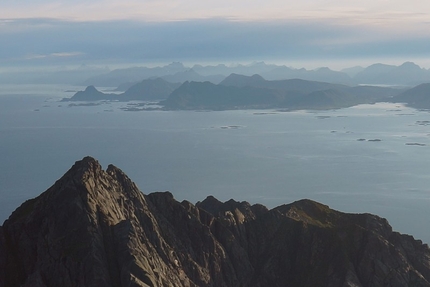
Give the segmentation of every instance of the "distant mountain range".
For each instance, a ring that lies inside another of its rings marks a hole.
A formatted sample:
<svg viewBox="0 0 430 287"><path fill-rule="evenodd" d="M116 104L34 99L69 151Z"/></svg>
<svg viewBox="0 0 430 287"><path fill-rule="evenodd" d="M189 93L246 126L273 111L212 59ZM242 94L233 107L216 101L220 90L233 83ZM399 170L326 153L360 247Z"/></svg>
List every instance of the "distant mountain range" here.
<svg viewBox="0 0 430 287"><path fill-rule="evenodd" d="M248 76L232 74L218 85L213 84L209 82L186 82L172 93L167 100L160 103L167 109L207 109L211 110L234 109L251 109L274 108L297 109L326 109L347 107L367 103L372 103L391 98L401 92L395 89L390 88L367 86L358 86L352 87L344 85L295 79L289 80L284 80L268 81L258 75Z"/></svg>
<svg viewBox="0 0 430 287"><path fill-rule="evenodd" d="M54 70L47 69L34 71L30 70L16 71L4 69L0 73L0 83L13 84L64 84L103 87L114 87L123 92L132 85L147 79L161 78L172 83L182 83L186 81L193 81L200 82L209 81L215 84L219 83L226 77L233 73L248 76L257 74L268 80L300 79L314 81L342 84L353 86L362 84L406 86L415 86L422 83L430 82L430 70L422 68L411 62L406 62L399 66L378 63L365 67L357 66L336 71L326 67L322 67L315 69L295 68L284 65L267 64L263 62L254 62L250 64L226 65L222 64L216 65L199 65L187 66L179 62L174 62L167 65L152 67L139 66L111 70L107 67L94 67L83 65L77 68L58 68Z"/></svg>
<svg viewBox="0 0 430 287"><path fill-rule="evenodd" d="M360 67L356 67L345 69L341 71L334 71L326 67L311 70L290 68L284 65L280 66L262 62L258 62L247 65L226 66L221 64L214 66L195 65L192 67L187 67L182 64L177 62L161 67L138 67L118 69L92 77L83 82L86 85L91 85L103 87L116 87L125 83L137 83L144 79L155 78L159 77L171 83L182 83L186 81L190 81L200 82L209 81L215 84L220 83L223 79L231 74L238 74L247 76L251 76L257 74L268 80L302 79L305 80L341 84L353 86L362 84L406 86L414 86L421 83L430 82L430 70L422 68L411 62L406 62L399 66L380 64L374 64L366 68Z"/></svg>
<svg viewBox="0 0 430 287"><path fill-rule="evenodd" d="M120 94L102 93L93 86L88 86L85 91L77 92L74 96L62 101L97 101L101 100L132 101L158 101L167 110L218 110L241 109L260 109L277 108L294 110L301 109L328 109L349 107L360 104L383 102L395 102L404 103L411 107L421 109L430 109L430 84L421 84L411 89L366 85L350 86L346 85L297 79L283 80L266 80L260 75L246 76L232 73L217 85L207 81L203 82L187 81L182 84L178 83L173 84L161 78L149 79L133 84L124 92ZM389 70L387 66L374 66L373 71Z"/></svg>

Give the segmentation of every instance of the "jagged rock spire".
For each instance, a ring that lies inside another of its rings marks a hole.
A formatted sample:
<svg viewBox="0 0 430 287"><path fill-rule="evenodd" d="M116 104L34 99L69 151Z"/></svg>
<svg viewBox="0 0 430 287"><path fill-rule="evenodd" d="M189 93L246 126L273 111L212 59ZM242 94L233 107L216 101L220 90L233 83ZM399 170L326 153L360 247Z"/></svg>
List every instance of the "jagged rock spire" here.
<svg viewBox="0 0 430 287"><path fill-rule="evenodd" d="M430 286L430 251L427 245L408 236L393 232L386 220L370 214L347 214L332 210L328 206L309 200L302 200L269 210L263 206L230 200L222 202L211 196L195 205L185 201L178 203L170 192L160 192L144 195L121 170L110 164L105 171L95 158L86 157L75 163L69 171L51 187L39 196L22 204L0 228L0 286L216 286Z"/></svg>

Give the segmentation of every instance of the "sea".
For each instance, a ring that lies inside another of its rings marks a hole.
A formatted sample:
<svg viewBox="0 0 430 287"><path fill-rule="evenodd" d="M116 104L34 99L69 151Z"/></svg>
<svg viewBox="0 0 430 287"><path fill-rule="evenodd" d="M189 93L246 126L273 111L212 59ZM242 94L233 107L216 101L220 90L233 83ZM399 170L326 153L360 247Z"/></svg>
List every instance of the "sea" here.
<svg viewBox="0 0 430 287"><path fill-rule="evenodd" d="M195 204L211 194L223 202L231 199L263 204L270 208L305 198L317 201L343 212L376 214L387 219L396 231L409 234L430 244L430 113L406 107L402 104L382 103L332 110L316 111L252 110L212 111L139 111L139 103L101 102L89 104L60 101L85 88L65 85L0 85L0 224L24 201L37 196L48 188L77 161L88 155L93 156L106 168L111 163L123 170L138 186L142 192L170 191L178 201L187 200Z"/></svg>

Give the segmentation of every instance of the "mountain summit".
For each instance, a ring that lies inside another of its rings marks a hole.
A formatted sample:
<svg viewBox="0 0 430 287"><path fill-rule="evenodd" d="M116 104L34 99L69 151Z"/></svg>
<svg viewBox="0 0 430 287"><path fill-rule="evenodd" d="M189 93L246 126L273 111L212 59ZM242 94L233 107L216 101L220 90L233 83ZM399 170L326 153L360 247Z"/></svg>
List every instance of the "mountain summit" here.
<svg viewBox="0 0 430 287"><path fill-rule="evenodd" d="M332 210L328 206L309 200L302 200L269 210L264 206L230 200L224 203L211 196L195 205L187 201L177 202L169 192L160 192L144 195L122 171L111 164L104 171L96 159L86 157L74 164L70 170L50 188L39 196L22 204L0 228L0 286L210 286L430 286L430 248L409 236L393 232L386 220L370 214L348 214Z"/></svg>

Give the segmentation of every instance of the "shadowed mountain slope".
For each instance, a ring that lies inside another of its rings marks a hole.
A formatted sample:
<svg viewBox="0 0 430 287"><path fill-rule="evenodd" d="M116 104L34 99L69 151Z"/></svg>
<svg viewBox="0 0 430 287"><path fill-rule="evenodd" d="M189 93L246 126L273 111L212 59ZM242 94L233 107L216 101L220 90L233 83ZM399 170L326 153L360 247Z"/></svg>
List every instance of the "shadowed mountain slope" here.
<svg viewBox="0 0 430 287"><path fill-rule="evenodd" d="M75 163L71 169L49 189L36 198L23 203L0 228L0 286L246 286L430 286L430 248L409 236L393 232L386 220L370 214L346 214L310 200L302 200L269 210L263 206L230 200L223 203L210 196L195 205L187 201L177 202L169 192L161 192L144 195L122 171L111 164L105 171L95 159L88 157Z"/></svg>
<svg viewBox="0 0 430 287"><path fill-rule="evenodd" d="M430 83L426 83L417 86L408 90L393 98L394 103L395 102L400 102L405 103L409 106L418 109L430 109Z"/></svg>
<svg viewBox="0 0 430 287"><path fill-rule="evenodd" d="M303 80L299 79L268 81L258 75L248 76L232 74L218 85L208 82L186 82L173 92L166 101L160 103L166 110L210 110L255 109L277 108L294 110L301 109L324 109L343 108L361 104L367 104L388 100L401 92L401 90L390 88L367 86L358 86L352 87L344 85Z"/></svg>

